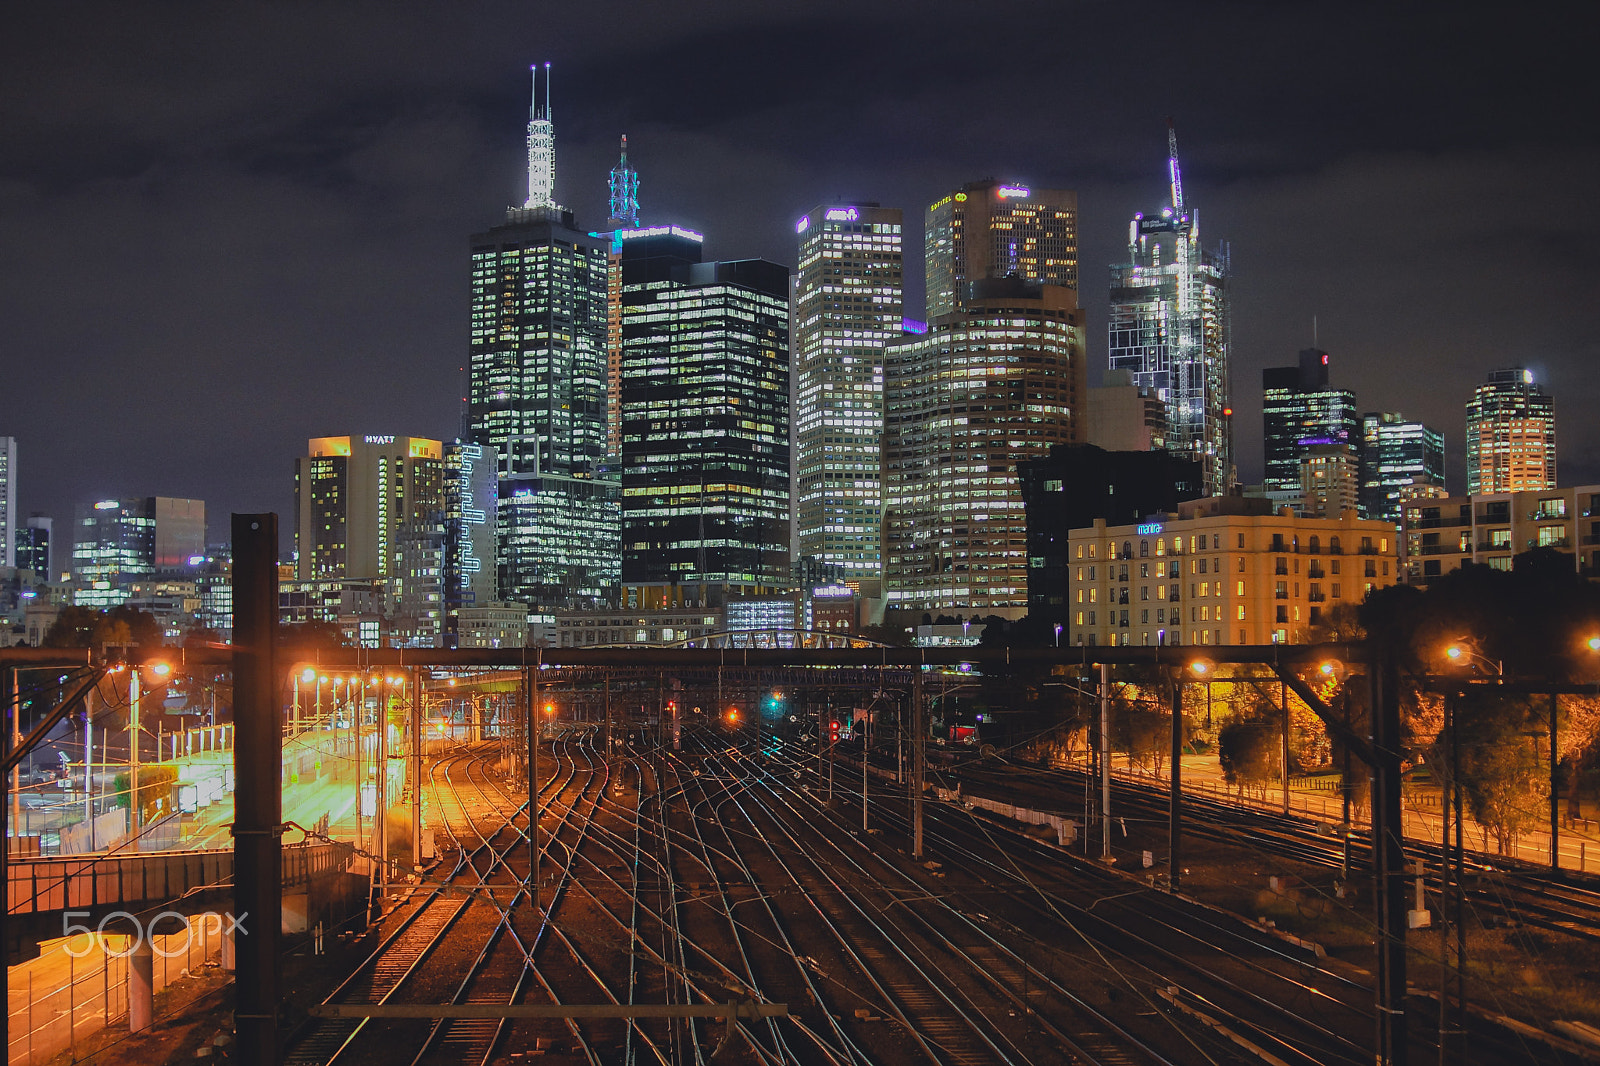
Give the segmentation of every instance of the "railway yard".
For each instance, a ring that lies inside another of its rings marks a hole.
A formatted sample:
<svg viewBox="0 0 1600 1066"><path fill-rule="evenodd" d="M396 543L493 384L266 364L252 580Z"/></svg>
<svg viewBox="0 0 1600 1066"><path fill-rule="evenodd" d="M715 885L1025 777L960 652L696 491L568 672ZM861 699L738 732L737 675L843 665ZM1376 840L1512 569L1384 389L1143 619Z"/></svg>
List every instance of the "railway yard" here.
<svg viewBox="0 0 1600 1066"><path fill-rule="evenodd" d="M1165 846L1166 798L1154 789L1117 785L1117 864L961 801L924 803L924 853L917 859L907 789L879 776L895 772L894 749L880 750L864 811L859 754L821 755L815 735L753 734L712 721L683 729L679 743L637 735L608 758L599 725L555 727L539 749L537 848L530 848L526 784L500 740L461 745L427 766L428 803L442 856L342 957L359 960L345 972L295 989L286 1061L294 1064L567 1062L578 1063L1371 1063L1374 1036L1370 882L1361 881L1364 844L1350 850L1314 823L1186 797L1184 892L1176 894L1133 857ZM1537 948L1560 984L1593 979L1600 893L1529 871L1494 870L1479 862L1463 878L1473 932L1472 1013L1442 1061L1568 1063L1591 1061L1581 1041L1504 1018L1529 974L1515 951ZM932 770L929 783L1083 816L1084 775L978 759ZM1414 933L1409 1060L1439 1062L1438 932ZM408 1007L442 1003L482 1017L395 1017ZM565 1006L574 1017L503 1017L507 1007ZM1427 893L1436 893L1437 855L1420 849ZM607 1007L637 1007L634 1017L593 1017Z"/></svg>

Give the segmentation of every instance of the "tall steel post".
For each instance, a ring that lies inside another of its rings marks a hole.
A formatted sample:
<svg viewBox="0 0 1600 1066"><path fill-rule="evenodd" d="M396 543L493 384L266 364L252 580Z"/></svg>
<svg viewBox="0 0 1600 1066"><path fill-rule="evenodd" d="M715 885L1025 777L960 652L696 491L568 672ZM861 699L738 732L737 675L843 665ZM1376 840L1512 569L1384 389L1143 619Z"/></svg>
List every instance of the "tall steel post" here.
<svg viewBox="0 0 1600 1066"><path fill-rule="evenodd" d="M377 770L375 834L377 839L376 851L379 859L376 883L379 906L386 900L389 876L388 789L388 708L390 687L387 673L379 682L378 707L375 718L377 736L374 762Z"/></svg>
<svg viewBox="0 0 1600 1066"><path fill-rule="evenodd" d="M239 924L235 941L236 978L235 1019L239 1060L249 1066L275 1066L279 1058L278 1014L280 1005L279 947L281 904L281 789L282 739L276 686L275 649L278 626L278 533L276 513L232 515L233 567L232 575L235 744L234 917Z"/></svg>
<svg viewBox="0 0 1600 1066"><path fill-rule="evenodd" d="M138 789L140 758L139 743L141 690L138 665L129 663L130 689L129 767L129 827L136 837L142 829L142 821L138 798Z"/></svg>
<svg viewBox="0 0 1600 1066"><path fill-rule="evenodd" d="M538 746L539 732L537 680L537 669L524 668L524 685L528 714L527 744L529 833L530 895L535 913L542 911L542 892L540 882L540 866L538 788Z"/></svg>
<svg viewBox="0 0 1600 1066"><path fill-rule="evenodd" d="M1280 695L1283 711L1280 753L1280 761L1282 796L1282 813L1287 816L1291 812L1290 797L1290 772L1289 763L1290 741L1290 726L1289 697L1287 683L1280 681Z"/></svg>
<svg viewBox="0 0 1600 1066"><path fill-rule="evenodd" d="M1377 893L1378 954L1375 1058L1378 1066L1405 1066L1408 1057L1406 999L1407 873L1404 849L1401 795L1401 739L1399 708L1399 666L1394 648L1372 648L1370 678L1372 693L1372 744L1376 764L1372 769L1373 854Z"/></svg>
<svg viewBox="0 0 1600 1066"><path fill-rule="evenodd" d="M1100 667L1100 750L1102 830L1102 848L1101 861L1112 862L1111 835L1111 773L1110 722L1110 663L1101 662Z"/></svg>
<svg viewBox="0 0 1600 1066"><path fill-rule="evenodd" d="M19 676L21 669L14 667L10 670L11 684L11 750L17 750L21 743L20 719L21 711ZM0 841L9 850L10 834L18 833L22 827L20 800L20 763L12 770L11 791L11 824L8 832ZM0 879L0 884L7 883Z"/></svg>
<svg viewBox="0 0 1600 1066"><path fill-rule="evenodd" d="M1550 743L1549 798L1550 833L1550 864L1553 872L1558 873L1560 869L1559 848L1558 844L1560 823L1558 782L1557 778L1559 750L1558 745L1558 722L1559 696L1553 692L1549 695Z"/></svg>
<svg viewBox="0 0 1600 1066"><path fill-rule="evenodd" d="M410 719L411 729L413 770L412 775L412 858L415 871L420 872L423 862L421 830L423 743L422 688L421 667L413 668L412 687L412 701Z"/></svg>
<svg viewBox="0 0 1600 1066"><path fill-rule="evenodd" d="M913 858L922 859L924 851L924 788L926 765L926 729L922 668L919 663L913 678L912 697L912 756L911 779L913 823Z"/></svg>
<svg viewBox="0 0 1600 1066"><path fill-rule="evenodd" d="M1169 812L1169 882L1171 891L1179 891L1181 878L1181 759L1183 728L1182 701L1183 684L1180 671L1176 668L1173 672L1170 704L1171 710L1171 734Z"/></svg>

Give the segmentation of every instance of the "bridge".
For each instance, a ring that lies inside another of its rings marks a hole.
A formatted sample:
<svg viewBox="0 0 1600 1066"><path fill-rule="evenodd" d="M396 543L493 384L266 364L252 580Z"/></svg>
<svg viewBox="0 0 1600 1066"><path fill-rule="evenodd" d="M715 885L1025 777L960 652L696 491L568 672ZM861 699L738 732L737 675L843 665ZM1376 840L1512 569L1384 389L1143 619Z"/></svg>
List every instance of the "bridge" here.
<svg viewBox="0 0 1600 1066"><path fill-rule="evenodd" d="M231 905L234 867L234 849L216 849L81 856L13 858L7 865L8 894L7 949L10 965L37 955L39 942L63 936L68 911L74 924L93 927L118 912L132 914L157 908L185 915ZM312 882L350 868L354 848L342 843L305 843L282 848L282 883L286 890L310 886ZM294 893L285 891L286 911Z"/></svg>

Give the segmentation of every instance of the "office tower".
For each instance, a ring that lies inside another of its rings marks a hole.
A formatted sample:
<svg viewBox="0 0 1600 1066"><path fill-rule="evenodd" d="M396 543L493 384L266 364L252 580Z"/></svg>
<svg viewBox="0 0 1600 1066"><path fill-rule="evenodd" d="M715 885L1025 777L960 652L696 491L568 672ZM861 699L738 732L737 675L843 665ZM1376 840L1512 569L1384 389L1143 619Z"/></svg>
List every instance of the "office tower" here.
<svg viewBox="0 0 1600 1066"><path fill-rule="evenodd" d="M930 320L958 309L966 301L972 283L989 278L1017 277L1073 289L1078 288L1077 197L1073 191L1036 188L991 179L966 184L930 205L925 213L925 256L927 315Z"/></svg>
<svg viewBox="0 0 1600 1066"><path fill-rule="evenodd" d="M1301 463L1311 446L1331 444L1343 446L1354 458L1361 440L1353 392L1330 386L1329 354L1313 347L1299 352L1298 366L1263 370L1264 489L1275 505L1299 507L1302 498Z"/></svg>
<svg viewBox="0 0 1600 1066"><path fill-rule="evenodd" d="M1556 488L1556 438L1553 400L1536 385L1532 372L1520 367L1491 371L1486 383L1478 386L1466 406L1466 423L1468 495Z"/></svg>
<svg viewBox="0 0 1600 1066"><path fill-rule="evenodd" d="M1098 519L1114 526L1140 523L1148 515L1176 511L1180 503L1203 495L1201 464L1161 450L1108 451L1092 444L1053 445L1046 456L1017 464L1026 518L1027 536L1029 617L1050 624L1068 625L1069 531L1090 526Z"/></svg>
<svg viewBox="0 0 1600 1066"><path fill-rule="evenodd" d="M789 577L790 452L789 447L789 270L764 260L701 263L701 236L677 227L622 230L622 580L625 585L724 585L724 591L745 594L786 585Z"/></svg>
<svg viewBox="0 0 1600 1066"><path fill-rule="evenodd" d="M954 611L1017 618L1027 613L1027 527L1017 463L1045 456L1052 445L1081 442L1081 404L1087 388L1082 313L1074 290L1008 278L975 282L963 310L935 319L927 333L889 346L885 353L884 512L884 590L887 608L923 612Z"/></svg>
<svg viewBox="0 0 1600 1066"><path fill-rule="evenodd" d="M52 571L51 540L53 520L39 513L35 513L27 519L23 528L19 529L16 552L16 567L34 571L39 577L54 581L58 576Z"/></svg>
<svg viewBox="0 0 1600 1066"><path fill-rule="evenodd" d="M1228 254L1225 246L1212 253L1201 249L1198 212L1184 203L1174 135L1169 127L1170 204L1154 214L1137 214L1130 224L1127 263L1113 266L1108 315L1109 368L1133 372L1135 384L1152 389L1167 404L1167 449L1203 462L1207 494L1224 493L1232 479L1232 411L1229 398L1229 322L1227 292Z"/></svg>
<svg viewBox="0 0 1600 1066"><path fill-rule="evenodd" d="M1166 437L1166 407L1153 388L1135 385L1131 372L1124 370L1108 370L1103 373L1102 385L1088 389L1084 406L1085 441L1108 452L1122 452L1164 450Z"/></svg>
<svg viewBox="0 0 1600 1066"><path fill-rule="evenodd" d="M610 217L608 221L611 241L608 257L607 314L607 454L615 465L621 454L620 432L621 416L621 231L640 228L640 210L638 198L639 176L627 160L627 137L622 135L619 164L610 172L609 191Z"/></svg>
<svg viewBox="0 0 1600 1066"><path fill-rule="evenodd" d="M442 585L445 647L474 646L461 644L462 611L492 605L496 600L495 518L498 500L498 475L494 449L458 440L444 445L441 489L445 538Z"/></svg>
<svg viewBox="0 0 1600 1066"><path fill-rule="evenodd" d="M16 475L17 447L15 437L0 436L0 566L11 567L16 565L17 527L16 502L17 498Z"/></svg>
<svg viewBox="0 0 1600 1066"><path fill-rule="evenodd" d="M468 441L495 449L500 466L497 517L498 597L544 608L591 603L609 594L619 577L618 485L606 463L607 241L576 229L572 213L553 201L554 151L547 78L543 104L536 91L529 128L529 199L523 207L508 209L505 222L471 238L471 334L469 348Z"/></svg>
<svg viewBox="0 0 1600 1066"><path fill-rule="evenodd" d="M371 580L383 582L392 638L400 646L438 646L443 622L441 586L444 543L441 443L437 440L388 435L314 437L296 463L296 578L301 581Z"/></svg>
<svg viewBox="0 0 1600 1066"><path fill-rule="evenodd" d="M84 587L73 593L76 605L102 608L121 604L128 596L127 582L163 572L192 572L203 566L205 558L205 513L203 501L179 498L145 497L102 501L77 509L73 549L73 575Z"/></svg>
<svg viewBox="0 0 1600 1066"><path fill-rule="evenodd" d="M1361 509L1365 517L1400 523L1403 502L1423 494L1445 495L1444 438L1440 432L1417 421L1409 421L1394 412L1373 412L1363 415L1361 441Z"/></svg>
<svg viewBox="0 0 1600 1066"><path fill-rule="evenodd" d="M0 435L0 567L12 567L17 565L18 530L17 525L17 443L14 437Z"/></svg>
<svg viewBox="0 0 1600 1066"><path fill-rule="evenodd" d="M876 582L881 576L881 440L883 429L883 349L903 334L902 211L869 204L819 206L797 221L798 265L794 311L795 378L794 413L797 554L839 567L846 580Z"/></svg>
<svg viewBox="0 0 1600 1066"><path fill-rule="evenodd" d="M1301 452L1299 476L1300 497L1297 509L1304 517L1337 519L1347 510L1359 512L1360 470L1358 455L1349 445L1342 442L1323 442L1306 446Z"/></svg>

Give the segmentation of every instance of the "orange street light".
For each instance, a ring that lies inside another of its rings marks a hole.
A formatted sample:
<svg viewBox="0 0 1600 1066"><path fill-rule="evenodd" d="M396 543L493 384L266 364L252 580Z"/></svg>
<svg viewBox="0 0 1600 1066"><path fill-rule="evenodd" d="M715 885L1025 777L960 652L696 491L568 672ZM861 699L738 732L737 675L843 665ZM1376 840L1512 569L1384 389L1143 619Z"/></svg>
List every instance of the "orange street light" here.
<svg viewBox="0 0 1600 1066"><path fill-rule="evenodd" d="M731 723L737 723L739 716L739 714L736 708L730 708L727 713L727 720Z"/></svg>
<svg viewBox="0 0 1600 1066"><path fill-rule="evenodd" d="M1593 651L1600 652L1600 635L1589 637L1586 643L1589 650Z"/></svg>
<svg viewBox="0 0 1600 1066"><path fill-rule="evenodd" d="M1197 675L1203 676L1212 670L1212 665L1208 660L1200 659L1196 659L1189 664L1190 670Z"/></svg>
<svg viewBox="0 0 1600 1066"><path fill-rule="evenodd" d="M317 678L316 672L313 668L307 667L302 672L299 679L306 684L312 684Z"/></svg>
<svg viewBox="0 0 1600 1066"><path fill-rule="evenodd" d="M1337 667L1336 663L1330 660L1322 663L1318 668L1323 675L1331 677L1335 674Z"/></svg>

